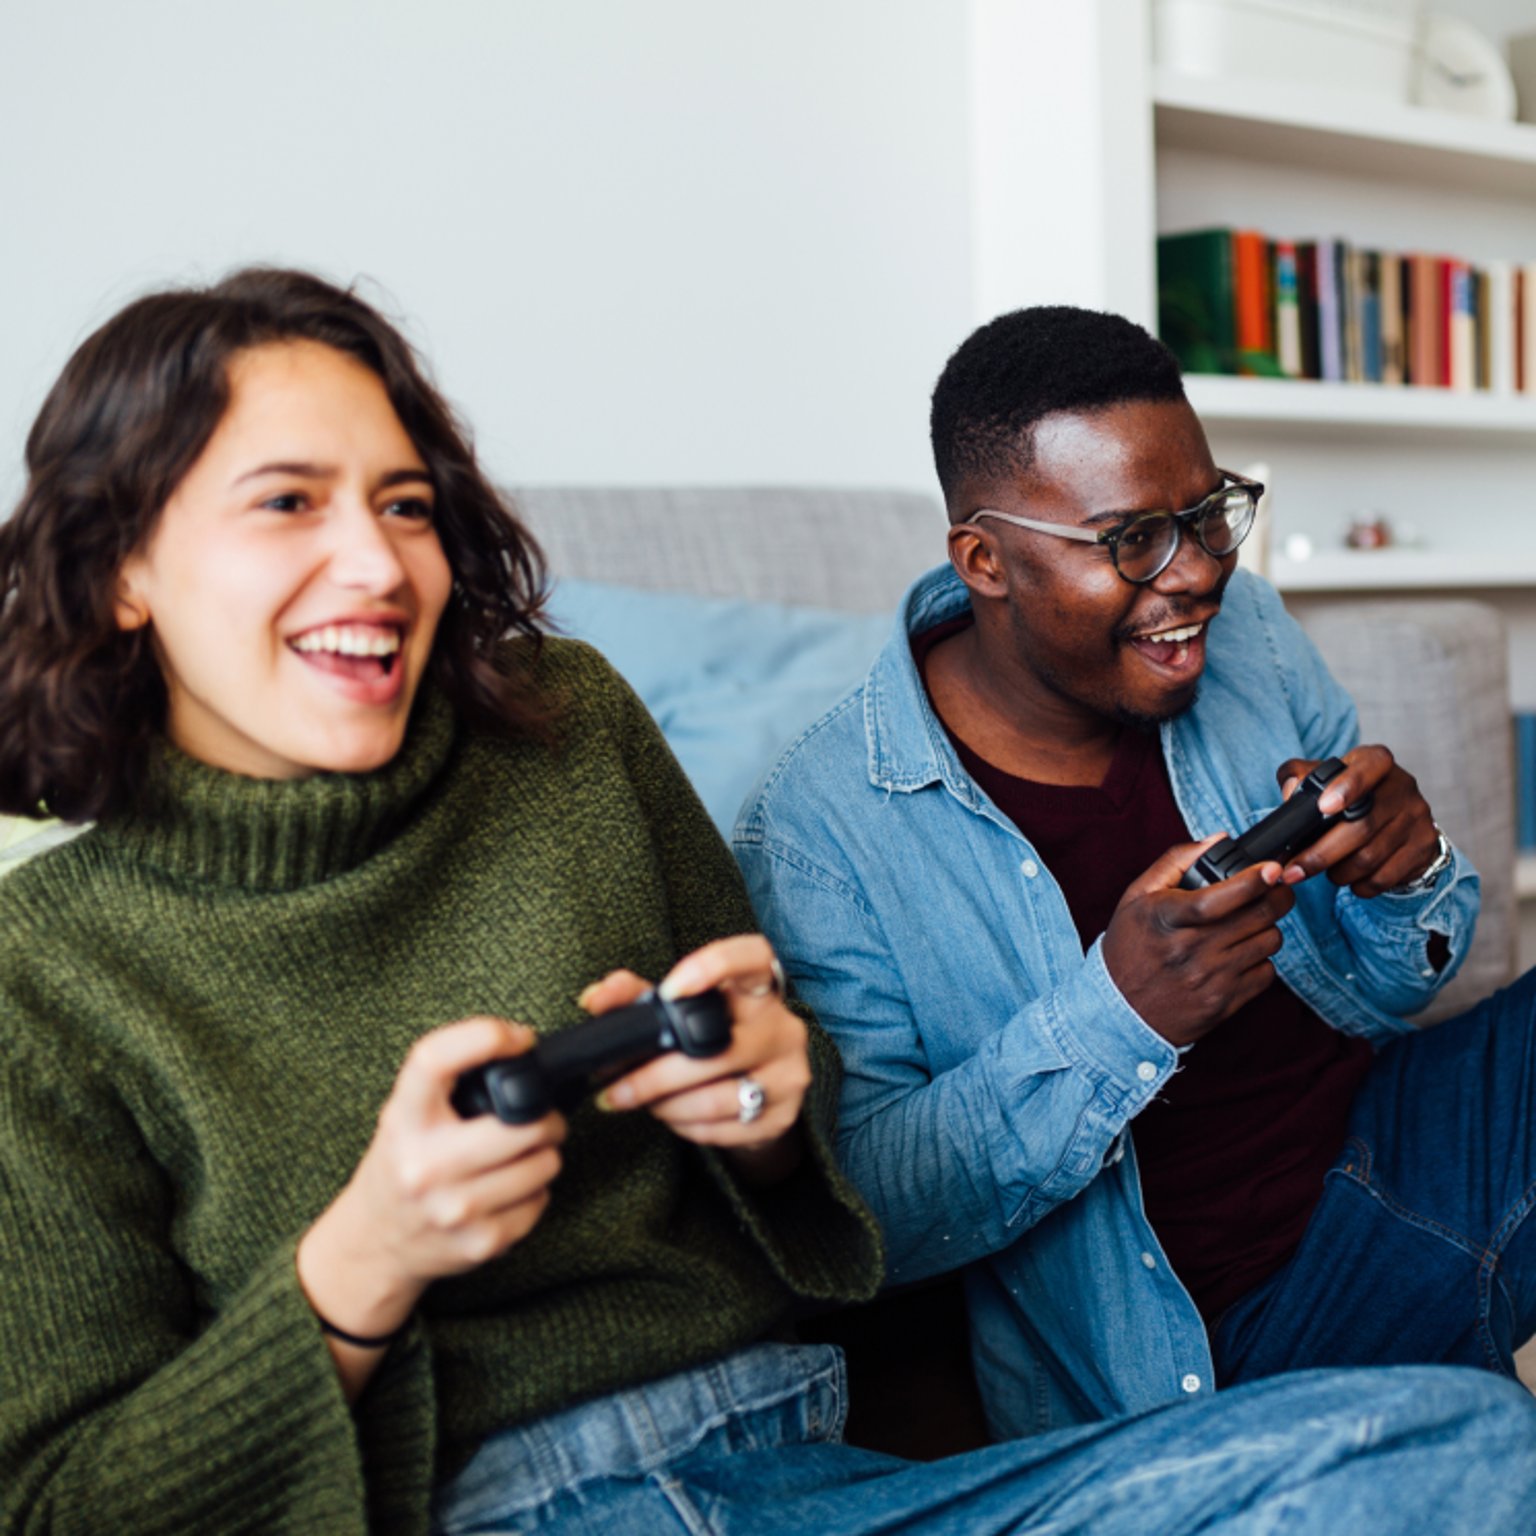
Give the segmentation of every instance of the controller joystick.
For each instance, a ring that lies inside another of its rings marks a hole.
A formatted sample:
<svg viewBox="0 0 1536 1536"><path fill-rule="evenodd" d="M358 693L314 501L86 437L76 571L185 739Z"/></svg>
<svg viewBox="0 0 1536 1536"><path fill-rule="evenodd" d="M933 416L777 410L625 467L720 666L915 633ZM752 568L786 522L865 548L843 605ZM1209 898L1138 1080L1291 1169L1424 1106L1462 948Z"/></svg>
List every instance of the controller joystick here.
<svg viewBox="0 0 1536 1536"><path fill-rule="evenodd" d="M1339 821L1360 819L1371 809L1372 797L1369 793L1333 816L1317 811L1317 802L1326 787L1346 766L1340 758L1329 758L1311 771L1288 799L1238 838L1226 838L1206 850L1180 880L1181 888L1194 890L1215 884L1259 863L1274 861L1286 864Z"/></svg>
<svg viewBox="0 0 1536 1536"><path fill-rule="evenodd" d="M633 1003L597 1016L542 1040L522 1055L497 1059L462 1073L450 1098L454 1108L465 1118L491 1113L507 1124L529 1124L554 1109L569 1111L592 1089L664 1053L677 1050L697 1059L722 1054L732 1041L732 1021L728 1003L720 991L712 989L694 996L666 1000L651 989Z"/></svg>

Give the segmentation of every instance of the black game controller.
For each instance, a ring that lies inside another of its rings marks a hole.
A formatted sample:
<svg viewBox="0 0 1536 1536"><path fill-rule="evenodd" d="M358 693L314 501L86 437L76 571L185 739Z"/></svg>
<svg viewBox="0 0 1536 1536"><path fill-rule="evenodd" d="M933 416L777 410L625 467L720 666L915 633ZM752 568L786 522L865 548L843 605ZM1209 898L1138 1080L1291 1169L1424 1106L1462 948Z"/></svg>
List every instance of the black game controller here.
<svg viewBox="0 0 1536 1536"><path fill-rule="evenodd" d="M1370 810L1373 796L1369 793L1333 816L1318 812L1317 801L1327 784L1346 767L1342 759L1330 758L1312 770L1288 799L1237 839L1225 838L1205 851L1179 882L1183 889L1200 889L1223 880L1254 865L1270 861L1287 863L1340 820L1357 820Z"/></svg>
<svg viewBox="0 0 1536 1536"><path fill-rule="evenodd" d="M529 1124L554 1109L569 1111L592 1089L668 1051L679 1050L692 1058L719 1056L731 1044L733 1020L722 992L711 989L697 995L666 1001L652 989L632 1004L598 1016L542 1040L522 1055L497 1059L461 1074L450 1101L464 1119L491 1113L507 1124Z"/></svg>

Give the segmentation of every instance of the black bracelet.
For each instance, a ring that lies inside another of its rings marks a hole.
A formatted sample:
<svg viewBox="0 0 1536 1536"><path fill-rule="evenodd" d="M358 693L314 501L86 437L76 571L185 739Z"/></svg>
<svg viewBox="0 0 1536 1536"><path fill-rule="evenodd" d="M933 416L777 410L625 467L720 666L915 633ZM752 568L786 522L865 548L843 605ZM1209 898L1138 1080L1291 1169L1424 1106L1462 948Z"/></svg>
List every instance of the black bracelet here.
<svg viewBox="0 0 1536 1536"><path fill-rule="evenodd" d="M323 1333L335 1337L352 1346L364 1349L383 1349L388 1347L406 1331L410 1325L409 1318L396 1329L386 1334L377 1336L362 1336L347 1331L333 1324L317 1311L315 1315Z"/></svg>

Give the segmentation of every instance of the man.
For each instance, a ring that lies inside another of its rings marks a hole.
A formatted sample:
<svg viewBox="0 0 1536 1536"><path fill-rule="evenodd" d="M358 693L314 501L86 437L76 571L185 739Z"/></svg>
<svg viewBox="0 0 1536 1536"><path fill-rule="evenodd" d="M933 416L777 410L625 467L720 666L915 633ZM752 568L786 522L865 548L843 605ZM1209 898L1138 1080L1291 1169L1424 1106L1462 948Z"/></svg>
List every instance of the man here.
<svg viewBox="0 0 1536 1536"><path fill-rule="evenodd" d="M1167 349L1123 318L1054 306L1009 314L980 329L951 357L932 398L933 447L950 518L949 564L918 580L865 684L794 746L744 809L734 838L758 911L801 993L838 1039L846 1063L840 1154L887 1230L889 1284L963 1270L977 1375L993 1433L1017 1435L1207 1393L1219 1386L1299 1367L1412 1361L1474 1363L1508 1374L1512 1352L1536 1327L1536 1126L1530 978L1459 1019L1418 1035L1406 1022L1455 971L1471 941L1478 877L1444 839L1413 779L1385 747L1358 744L1354 709L1268 585L1235 567L1259 489L1216 466ZM1245 830L1322 759L1347 762L1320 802L1325 813L1372 798L1363 817L1339 822L1295 862L1249 868L1206 890L1180 890L1180 877L1216 835Z"/></svg>

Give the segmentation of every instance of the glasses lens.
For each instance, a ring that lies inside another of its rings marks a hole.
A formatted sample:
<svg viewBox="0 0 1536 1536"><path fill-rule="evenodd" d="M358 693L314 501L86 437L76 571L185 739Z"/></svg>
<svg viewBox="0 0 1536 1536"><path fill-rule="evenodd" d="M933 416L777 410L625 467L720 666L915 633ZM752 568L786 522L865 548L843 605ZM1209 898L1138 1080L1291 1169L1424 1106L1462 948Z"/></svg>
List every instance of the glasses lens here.
<svg viewBox="0 0 1536 1536"><path fill-rule="evenodd" d="M1149 580L1160 572L1170 559L1177 535L1173 514L1159 512L1136 518L1124 527L1115 544L1116 568L1124 578L1133 582Z"/></svg>
<svg viewBox="0 0 1536 1536"><path fill-rule="evenodd" d="M1220 557L1230 553L1239 546L1252 527L1255 510L1254 497L1243 487L1231 487L1211 498L1204 506L1200 515L1194 519L1194 530L1200 542L1211 555Z"/></svg>

